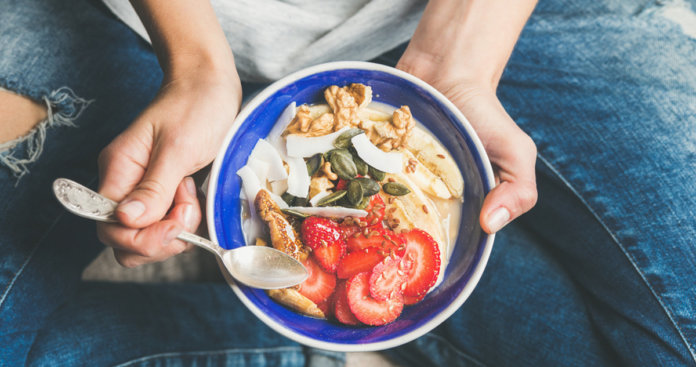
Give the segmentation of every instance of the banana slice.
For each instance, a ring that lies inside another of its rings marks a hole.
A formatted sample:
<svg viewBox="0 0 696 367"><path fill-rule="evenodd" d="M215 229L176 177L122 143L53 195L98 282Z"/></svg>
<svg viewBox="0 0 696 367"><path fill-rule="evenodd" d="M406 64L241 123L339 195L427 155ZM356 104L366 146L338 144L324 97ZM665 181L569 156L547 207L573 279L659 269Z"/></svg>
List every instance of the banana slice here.
<svg viewBox="0 0 696 367"><path fill-rule="evenodd" d="M304 296L294 289L290 288L283 289L277 289L267 290L267 295L279 303L305 315L318 318L325 318L324 313L319 309L315 303Z"/></svg>
<svg viewBox="0 0 696 367"><path fill-rule="evenodd" d="M447 150L436 141L430 134L421 128L416 126L408 138L405 142L405 148L409 150L419 161L433 173L441 178L449 190L453 197L459 198L463 196L464 183L463 178L455 162Z"/></svg>
<svg viewBox="0 0 696 367"><path fill-rule="evenodd" d="M403 171L410 180L427 194L436 197L444 199L448 199L452 197L452 195L446 184L440 178L427 168L407 149L401 149L400 151L404 155L403 164L404 162L404 167Z"/></svg>
<svg viewBox="0 0 696 367"><path fill-rule="evenodd" d="M385 193L381 194L387 199L387 213L397 213L401 212L406 213L400 216L409 222L413 226L423 230L430 234L440 247L441 257L448 253L444 247L447 243L444 239L444 231L441 223L441 219L437 208L431 200L403 173L386 174L387 180L391 179L408 187L411 191L409 194L401 196L391 196ZM392 207L396 209L391 210Z"/></svg>

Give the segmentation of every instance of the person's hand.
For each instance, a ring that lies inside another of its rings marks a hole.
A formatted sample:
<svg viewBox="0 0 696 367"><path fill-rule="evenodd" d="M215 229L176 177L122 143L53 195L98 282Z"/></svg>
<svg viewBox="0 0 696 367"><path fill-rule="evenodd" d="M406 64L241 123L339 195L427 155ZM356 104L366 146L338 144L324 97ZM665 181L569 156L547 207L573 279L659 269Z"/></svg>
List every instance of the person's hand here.
<svg viewBox="0 0 696 367"><path fill-rule="evenodd" d="M151 262L160 261L186 250L188 245L174 238L182 231L195 231L201 220L201 213L193 180L188 176L210 163L214 158L225 134L237 114L241 99L241 87L236 73L219 74L195 71L183 77L167 78L156 98L131 125L101 152L99 159L100 183L99 193L120 203L115 213L121 224L98 224L98 233L100 240L113 248L116 259L123 266L132 267Z"/></svg>
<svg viewBox="0 0 696 367"><path fill-rule="evenodd" d="M495 175L497 186L486 196L481 210L480 219L481 227L488 233L495 233L508 223L529 210L535 205L537 198L535 171L536 153L536 146L530 137L522 131L506 112L495 94L495 87L478 82L456 79L442 78L442 69L416 66L403 60L396 67L422 78L439 90L458 107L476 131L490 159Z"/></svg>

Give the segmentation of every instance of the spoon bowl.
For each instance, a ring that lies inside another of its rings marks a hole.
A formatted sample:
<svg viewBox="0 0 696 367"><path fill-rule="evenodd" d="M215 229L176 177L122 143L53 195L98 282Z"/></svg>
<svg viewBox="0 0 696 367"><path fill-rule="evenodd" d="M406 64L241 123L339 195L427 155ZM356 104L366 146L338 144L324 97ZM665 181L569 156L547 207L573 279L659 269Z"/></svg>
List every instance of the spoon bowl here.
<svg viewBox="0 0 696 367"><path fill-rule="evenodd" d="M182 232L177 239L194 244L214 254L221 260L229 274L239 282L254 288L267 289L277 289L290 287L301 283L306 280L309 274L306 268L298 261L285 253L270 247L262 246L243 246L230 250L224 249L214 242L189 232ZM98 221L110 223L118 223L114 213L118 203L101 195L82 185L69 179L59 178L54 181L53 186L54 193L59 202L69 211L79 216Z"/></svg>

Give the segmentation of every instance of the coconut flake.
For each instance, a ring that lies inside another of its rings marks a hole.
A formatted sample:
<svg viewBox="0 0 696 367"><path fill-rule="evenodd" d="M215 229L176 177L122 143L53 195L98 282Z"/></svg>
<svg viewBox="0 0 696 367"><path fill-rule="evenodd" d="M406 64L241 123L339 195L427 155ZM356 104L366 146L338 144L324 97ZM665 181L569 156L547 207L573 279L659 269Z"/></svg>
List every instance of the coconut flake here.
<svg viewBox="0 0 696 367"><path fill-rule="evenodd" d="M331 194L331 192L327 191L321 191L311 198L310 201L309 201L312 206L316 206L317 203L322 199L327 196Z"/></svg>
<svg viewBox="0 0 696 367"><path fill-rule="evenodd" d="M350 208L340 207L289 207L289 209L305 214L325 217L340 218L351 216L352 217L364 217L368 215L367 211L363 210Z"/></svg>
<svg viewBox="0 0 696 367"><path fill-rule="evenodd" d="M281 195L287 191L288 187L288 181L286 180L280 180L278 181L274 181L270 183L271 188L271 192L277 195Z"/></svg>
<svg viewBox="0 0 696 367"><path fill-rule="evenodd" d="M254 205L254 201L259 191L264 190L268 191L271 197L279 207L284 209L288 207L287 203L279 196L269 191L262 185L252 169L247 165L245 165L236 172L240 177L242 179L244 196L249 204L249 209L253 218L256 212Z"/></svg>
<svg viewBox="0 0 696 367"><path fill-rule="evenodd" d="M255 164L256 161L264 162L268 164L267 175L263 175L258 175L259 179L263 179L267 176L268 181L274 181L287 179L287 173L284 167L282 158L278 151L267 141L263 139L259 139L248 159L247 164ZM265 184L265 180L261 183Z"/></svg>
<svg viewBox="0 0 696 367"><path fill-rule="evenodd" d="M292 101L285 109L281 114L273 127L269 133L267 139L268 137L269 142L276 144L281 139L281 135L294 118L296 114L296 103Z"/></svg>
<svg viewBox="0 0 696 367"><path fill-rule="evenodd" d="M249 159L247 162L247 166L253 171L257 178L260 184L265 183L268 179L269 170L270 164L266 161L259 158L254 159Z"/></svg>
<svg viewBox="0 0 696 367"><path fill-rule="evenodd" d="M308 196L310 184L310 177L307 171L306 164L303 158L295 157L287 157L286 163L289 165L288 186L287 192L294 196L304 198Z"/></svg>
<svg viewBox="0 0 696 367"><path fill-rule="evenodd" d="M333 144L336 138L350 127L345 127L335 132L323 136L311 137L307 137L296 134L291 134L286 136L286 141L287 155L291 157L310 157L318 153L324 153L334 148Z"/></svg>
<svg viewBox="0 0 696 367"><path fill-rule="evenodd" d="M401 172L402 168L402 154L398 152L385 152L381 150L370 141L366 134L360 134L353 137L351 141L359 157L369 165L381 171L388 173L394 173Z"/></svg>

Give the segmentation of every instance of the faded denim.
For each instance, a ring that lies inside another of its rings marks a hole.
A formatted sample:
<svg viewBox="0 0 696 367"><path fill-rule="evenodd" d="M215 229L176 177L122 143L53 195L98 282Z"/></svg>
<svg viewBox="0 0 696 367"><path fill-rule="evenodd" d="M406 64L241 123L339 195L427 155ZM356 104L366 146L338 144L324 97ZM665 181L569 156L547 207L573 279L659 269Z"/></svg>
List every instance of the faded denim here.
<svg viewBox="0 0 696 367"><path fill-rule="evenodd" d="M533 210L499 233L487 268L475 292L456 314L433 332L388 354L407 365L527 365L531 366L658 365L694 365L696 360L696 105L696 39L663 9L692 14L685 2L542 0L524 31L500 83L499 95L508 112L538 144L539 203ZM0 156L22 161L18 171L0 159L0 365L248 365L289 366L341 364L344 355L305 348L273 332L251 315L224 284L111 284L79 281L82 270L103 247L97 241L93 223L65 213L51 196L50 183L59 175L96 186L96 156L155 96L162 74L149 47L96 1L52 0L25 2L7 0L0 4L0 87L46 102L59 123L45 124L44 137L28 139L0 147ZM401 50L395 50L376 61L393 64ZM32 154L31 144L42 146L40 155Z"/></svg>

